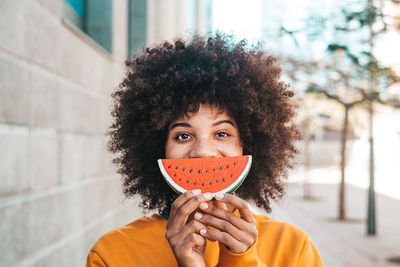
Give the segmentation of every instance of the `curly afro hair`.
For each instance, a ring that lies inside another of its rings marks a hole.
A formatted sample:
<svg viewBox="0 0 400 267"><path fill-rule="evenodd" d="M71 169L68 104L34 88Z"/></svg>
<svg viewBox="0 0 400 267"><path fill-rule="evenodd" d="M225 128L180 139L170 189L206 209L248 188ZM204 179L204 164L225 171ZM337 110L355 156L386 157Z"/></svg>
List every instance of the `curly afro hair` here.
<svg viewBox="0 0 400 267"><path fill-rule="evenodd" d="M172 122L188 112L196 112L201 104L210 104L228 112L237 123L244 154L253 155L253 165L248 176L236 193L241 198L252 201L259 207L271 212L270 200L277 200L284 195L284 181L287 176L287 169L293 167L293 160L297 152L294 142L300 138L299 132L292 123L295 112L292 98L294 94L285 83L279 80L281 69L276 63L276 58L265 53L260 45L249 47L245 41L235 42L232 36L218 35L205 39L197 36L188 41L179 40L172 44L168 42L146 49L142 53L125 62L128 70L118 90L113 93L114 105L112 113L113 122L109 130L109 149L117 155L113 162L118 166L118 171L122 176L124 194L128 197L140 195L142 200L140 205L145 211L156 210L162 215L168 215L172 202L178 197L163 179L157 164L157 159L165 157L165 148L169 126Z"/></svg>

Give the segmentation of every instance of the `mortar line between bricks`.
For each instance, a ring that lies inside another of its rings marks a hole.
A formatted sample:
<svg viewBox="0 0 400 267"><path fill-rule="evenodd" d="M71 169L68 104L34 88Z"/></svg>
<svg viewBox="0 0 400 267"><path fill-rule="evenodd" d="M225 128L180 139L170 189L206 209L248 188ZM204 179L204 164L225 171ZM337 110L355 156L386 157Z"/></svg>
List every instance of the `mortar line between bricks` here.
<svg viewBox="0 0 400 267"><path fill-rule="evenodd" d="M107 212L98 219L92 221L80 229L60 240L51 244L45 248L39 251L12 265L14 267L24 267L31 266L47 256L60 249L64 246L85 234L95 227L103 221L111 217L116 213L120 211L128 205L124 205L117 208L113 208Z"/></svg>
<svg viewBox="0 0 400 267"><path fill-rule="evenodd" d="M15 52L7 49L1 46L0 47L0 58L3 57L10 61L8 58L16 59L19 61L18 64L28 64L29 67L34 67L38 71L46 74L52 76L53 80L55 78L62 81L62 82L70 85L72 89L80 93L94 97L102 99L109 99L109 95L104 95L88 90L84 90L81 88L86 88L86 86L64 76L60 73L54 71L41 64Z"/></svg>
<svg viewBox="0 0 400 267"><path fill-rule="evenodd" d="M14 134L19 133L23 133L29 135L29 131L41 131L49 133L54 133L58 135L73 135L91 137L100 137L100 136L105 138L106 133L101 132L97 133L83 132L77 132L59 129L53 127L49 127L32 125L24 123L12 122L0 122L0 134L9 133L10 133L10 131Z"/></svg>
<svg viewBox="0 0 400 267"><path fill-rule="evenodd" d="M12 206L20 205L26 202L33 201L39 199L74 190L78 188L83 187L88 185L115 179L114 175L110 174L104 177L98 176L94 178L85 179L81 181L71 184L63 185L44 191L37 192L25 193L21 195L5 197L0 198L0 209Z"/></svg>

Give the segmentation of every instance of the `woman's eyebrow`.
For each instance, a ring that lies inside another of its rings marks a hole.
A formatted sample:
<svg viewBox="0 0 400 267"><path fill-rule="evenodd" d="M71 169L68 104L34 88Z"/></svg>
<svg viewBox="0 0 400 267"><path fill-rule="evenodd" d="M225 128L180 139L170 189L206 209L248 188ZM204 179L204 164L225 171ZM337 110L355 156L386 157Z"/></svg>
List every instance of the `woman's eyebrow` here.
<svg viewBox="0 0 400 267"><path fill-rule="evenodd" d="M220 120L222 121L218 121L214 123L213 122L213 126L219 125L223 123L228 123L235 127L236 127L234 123L230 120Z"/></svg>
<svg viewBox="0 0 400 267"><path fill-rule="evenodd" d="M190 124L181 122L179 123L175 123L170 126L170 130L171 130L176 127L189 127L191 128L192 126Z"/></svg>

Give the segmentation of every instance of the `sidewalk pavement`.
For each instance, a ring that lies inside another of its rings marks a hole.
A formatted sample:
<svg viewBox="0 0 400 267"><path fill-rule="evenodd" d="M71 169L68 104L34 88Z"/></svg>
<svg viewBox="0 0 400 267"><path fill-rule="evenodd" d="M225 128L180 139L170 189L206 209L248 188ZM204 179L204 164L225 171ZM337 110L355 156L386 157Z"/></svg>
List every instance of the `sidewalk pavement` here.
<svg viewBox="0 0 400 267"><path fill-rule="evenodd" d="M372 237L366 235L367 197L367 190L350 185L346 185L346 195L347 221L337 221L339 188L338 184L311 184L313 200L304 200L303 195L303 184L289 183L287 187L287 195L278 205L273 206L273 211L269 216L276 219L293 223L306 231L309 235L318 249L327 267L400 267L400 263L392 263L388 259L394 257L400 258L400 200L376 194L377 235Z"/></svg>

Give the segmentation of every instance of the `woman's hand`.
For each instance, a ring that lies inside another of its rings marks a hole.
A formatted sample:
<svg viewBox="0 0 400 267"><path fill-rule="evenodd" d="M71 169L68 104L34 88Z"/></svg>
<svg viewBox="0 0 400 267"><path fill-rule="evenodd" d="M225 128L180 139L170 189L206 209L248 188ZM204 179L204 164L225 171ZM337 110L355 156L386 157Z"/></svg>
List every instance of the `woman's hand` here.
<svg viewBox="0 0 400 267"><path fill-rule="evenodd" d="M243 253L248 250L249 247L253 245L256 240L258 235L258 231L256 227L256 222L245 201L235 196L227 194L218 194L214 197L218 200L212 206L205 203L200 204L200 209L202 209L203 213L197 212L195 215L195 219L205 225L219 229L221 231L217 231L209 229L200 231L201 235L212 241L218 241L226 246L232 253ZM239 210L241 218L238 217L225 209L223 209L221 204L226 204Z"/></svg>
<svg viewBox="0 0 400 267"><path fill-rule="evenodd" d="M200 235L199 232L203 229L207 229L207 227L199 221L193 220L187 223L189 216L198 208L200 204L212 199L211 193L200 194L200 190L195 190L191 191L187 191L175 200L172 205L169 218L167 225L167 230L165 235L171 247L179 266L205 266L205 262L203 257L206 245L206 238Z"/></svg>

